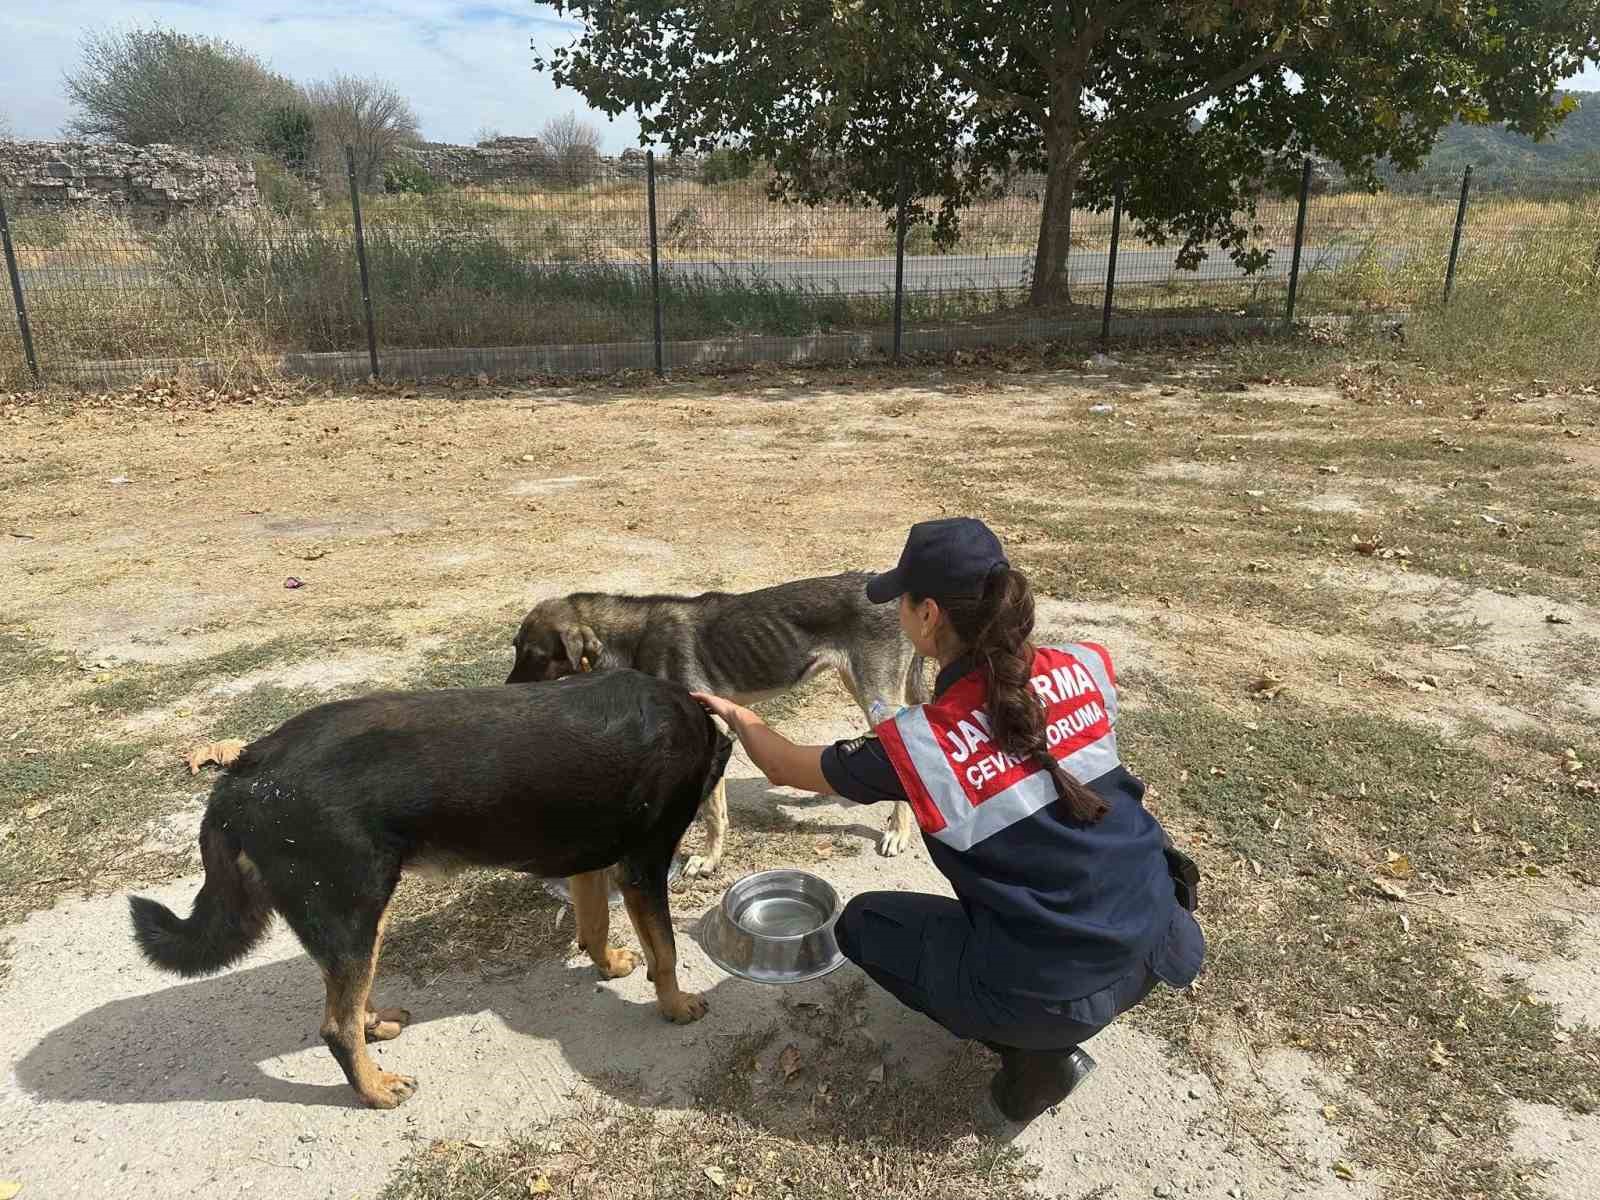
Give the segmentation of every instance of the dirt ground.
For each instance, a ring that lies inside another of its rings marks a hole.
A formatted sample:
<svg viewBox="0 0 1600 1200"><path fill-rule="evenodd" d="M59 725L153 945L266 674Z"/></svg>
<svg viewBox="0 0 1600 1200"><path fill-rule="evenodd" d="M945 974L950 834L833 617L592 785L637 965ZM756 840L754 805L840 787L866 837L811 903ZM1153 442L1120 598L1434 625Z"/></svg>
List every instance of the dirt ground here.
<svg viewBox="0 0 1600 1200"><path fill-rule="evenodd" d="M1600 1169L1600 952L1600 606L1600 405L1593 391L1444 384L1369 367L1214 354L1088 364L1001 355L903 371L774 369L720 380L217 394L177 386L82 400L0 400L0 546L8 592L0 624L0 1063L0 1176L32 1197L226 1195L268 1187L308 1196L527 1194L613 1195L555 1151L482 1187L428 1190L527 1131L589 1121L587 1106L738 1123L766 1153L827 1162L864 1137L886 1164L912 1152L889 1124L844 1117L873 1088L932 1086L949 1069L980 1082L992 1064L842 971L801 989L769 989L723 976L694 944L697 918L744 870L784 862L820 870L846 895L871 887L946 889L920 849L886 860L873 849L884 815L765 787L741 755L730 770L734 833L721 876L685 885L674 901L688 983L712 1002L707 1020L680 1030L655 1018L642 975L601 985L572 948L570 915L532 882L491 875L404 885L378 991L416 1021L378 1060L422 1079L419 1095L394 1114L360 1110L316 1034L321 980L283 929L235 971L189 983L156 974L133 951L123 897L134 889L182 907L198 885L193 839L206 790L177 757L200 741L257 735L310 702L388 685L448 686L502 679L517 619L538 598L570 589L728 591L893 561L911 521L964 511L991 520L1040 591L1040 636L1103 641L1125 683L1124 757L1153 784L1149 804L1203 863L1210 960L1196 990L1165 995L1094 1041L1101 1068L1082 1094L1016 1138L1026 1189L1076 1197L1588 1196ZM850 735L859 716L836 682L774 703L779 728L816 741ZM992 1138L971 1104L940 1115L938 1171ZM796 1082L774 1065L785 1041L810 1055L805 1121L785 1123ZM677 1194L743 1194L744 1165L702 1171ZM806 1032L807 1015L834 1005L854 1012L853 1044ZM706 1073L752 1081L735 1106L706 1100ZM987 1167L954 1194L1008 1196ZM847 1195L820 1184L774 1184L772 1194ZM779 1023L755 1051L740 1038Z"/></svg>

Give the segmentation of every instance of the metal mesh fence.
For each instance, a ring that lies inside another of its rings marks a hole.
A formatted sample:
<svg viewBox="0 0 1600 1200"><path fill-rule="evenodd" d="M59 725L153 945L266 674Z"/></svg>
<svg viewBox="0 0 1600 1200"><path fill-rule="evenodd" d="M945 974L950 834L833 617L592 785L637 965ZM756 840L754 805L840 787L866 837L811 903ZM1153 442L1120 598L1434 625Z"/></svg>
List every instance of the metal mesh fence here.
<svg viewBox="0 0 1600 1200"><path fill-rule="evenodd" d="M501 376L884 355L894 351L897 314L906 353L1032 340L1098 342L1284 324L1294 283L1294 317L1392 315L1442 305L1455 245L1454 297L1498 295L1510 278L1592 298L1600 268L1600 180L1516 178L1464 189L1461 175L1392 177L1374 194L1308 171L1308 195L1259 198L1252 245L1271 251L1265 267L1247 271L1221 246L1207 246L1195 269L1181 269L1176 244L1159 244L1136 217L1080 209L1073 214L1067 293L1045 308L1027 303L1040 221L1040 187L1027 181L963 211L957 244L938 248L926 224L908 224L899 261L895 213L848 205L794 206L772 201L760 176L711 182L693 164L628 157L562 171L547 164L535 178L409 176L404 191L359 194L373 341L381 374L398 377L481 372ZM176 214L158 222L121 209L49 206L5 194L16 274L0 287L0 387L24 386L33 378L14 295L22 292L41 379L90 385L189 368L225 373L243 368L359 378L372 370L350 182L333 178L317 193L304 185L264 187L261 204L239 212Z"/></svg>

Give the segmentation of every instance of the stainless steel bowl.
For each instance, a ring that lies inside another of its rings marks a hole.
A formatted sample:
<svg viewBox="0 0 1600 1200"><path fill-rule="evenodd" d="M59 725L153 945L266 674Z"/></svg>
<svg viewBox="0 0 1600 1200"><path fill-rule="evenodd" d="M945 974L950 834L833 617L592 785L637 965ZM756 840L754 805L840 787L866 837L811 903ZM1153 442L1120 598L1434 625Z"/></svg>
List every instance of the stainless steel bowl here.
<svg viewBox="0 0 1600 1200"><path fill-rule="evenodd" d="M790 868L756 873L738 880L726 891L719 905L707 912L701 922L699 940L710 958L728 973L760 983L791 984L816 979L836 969L844 960L835 940L834 926L842 907L834 887L816 875Z"/></svg>

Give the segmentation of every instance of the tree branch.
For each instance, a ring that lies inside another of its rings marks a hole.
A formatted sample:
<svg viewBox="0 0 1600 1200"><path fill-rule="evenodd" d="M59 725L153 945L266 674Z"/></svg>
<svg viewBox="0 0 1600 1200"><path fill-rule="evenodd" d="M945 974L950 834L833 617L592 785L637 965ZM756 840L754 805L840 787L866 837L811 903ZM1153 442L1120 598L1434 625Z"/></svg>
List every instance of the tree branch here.
<svg viewBox="0 0 1600 1200"><path fill-rule="evenodd" d="M1185 114L1199 104L1248 79L1266 68L1286 61L1292 56L1287 49L1277 49L1264 53L1185 95L1173 101L1113 118L1102 123L1082 142L1076 154L1100 141L1110 133L1128 126Z"/></svg>
<svg viewBox="0 0 1600 1200"><path fill-rule="evenodd" d="M946 56L942 56L941 66L957 81L991 102L1015 107L1035 117L1042 125L1046 122L1048 114L1045 106L1039 99L1003 88L992 81L953 62Z"/></svg>

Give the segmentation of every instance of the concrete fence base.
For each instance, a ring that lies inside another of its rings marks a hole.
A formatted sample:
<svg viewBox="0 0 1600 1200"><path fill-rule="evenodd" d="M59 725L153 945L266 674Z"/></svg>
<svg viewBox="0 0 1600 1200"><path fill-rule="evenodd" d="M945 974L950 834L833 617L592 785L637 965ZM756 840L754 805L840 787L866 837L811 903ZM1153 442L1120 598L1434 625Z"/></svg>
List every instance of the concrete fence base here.
<svg viewBox="0 0 1600 1200"><path fill-rule="evenodd" d="M654 369L654 346L649 340L585 344L380 350L380 363L385 377L418 378L486 373L493 376L606 374L621 371ZM794 364L888 358L892 352L892 331L794 336L751 336L665 342L664 360L668 370L751 365L765 362ZM1092 343L1100 336L1098 319L905 330L902 347L907 354L938 354L955 350L1050 342ZM93 360L46 368L50 382L113 383L174 374L225 375L239 365L211 357L166 357L119 360ZM1117 341L1225 334L1260 334L1281 323L1262 317L1204 315L1192 317L1122 318L1115 323L1113 336ZM347 380L365 379L369 371L366 352L356 351L296 352L252 360L255 367L288 375Z"/></svg>

